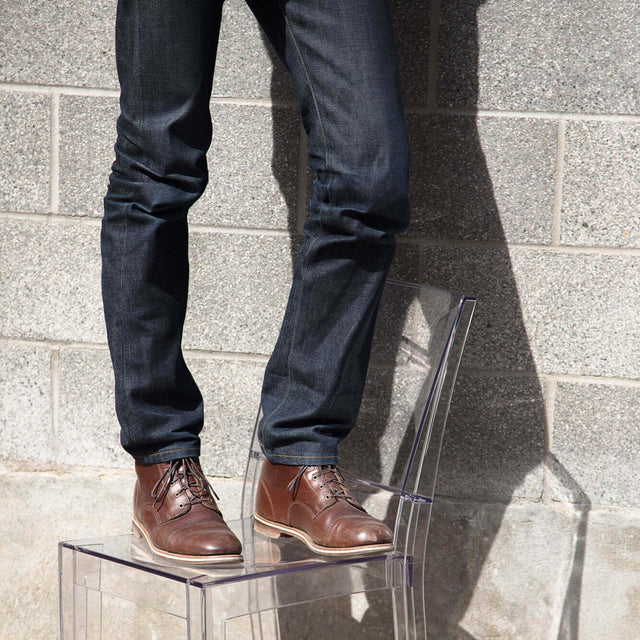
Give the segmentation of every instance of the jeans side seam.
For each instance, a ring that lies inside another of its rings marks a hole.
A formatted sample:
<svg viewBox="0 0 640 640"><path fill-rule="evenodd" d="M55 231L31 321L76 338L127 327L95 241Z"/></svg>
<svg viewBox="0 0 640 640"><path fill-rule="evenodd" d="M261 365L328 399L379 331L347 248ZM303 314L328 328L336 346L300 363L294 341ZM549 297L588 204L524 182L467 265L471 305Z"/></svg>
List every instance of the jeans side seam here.
<svg viewBox="0 0 640 640"><path fill-rule="evenodd" d="M288 385L284 398L278 406L267 416L261 422L261 432L263 431L265 422L273 417L283 406L288 399L290 395L292 385L291 364L294 349L302 303L302 299L306 274L311 250L318 239L313 239L308 248L304 260L304 266L301 270L301 280L300 291L287 363ZM283 8L282 3L277 2L295 47L298 58L304 72L305 77L314 105L322 135L324 146L325 171L328 171L329 164L328 159L328 146L324 124L313 84L290 21ZM323 204L318 212L320 231L323 232L323 215L326 205ZM330 192L333 176L330 175L326 188L327 200L331 201Z"/></svg>
<svg viewBox="0 0 640 640"><path fill-rule="evenodd" d="M296 50L297 56L303 69L309 90L311 94L322 133L325 151L325 170L327 170L329 165L328 160L328 144L325 129L315 91L313 84L292 26L290 21L284 10L281 2L279 0L278 4L282 13Z"/></svg>
<svg viewBox="0 0 640 640"><path fill-rule="evenodd" d="M292 385L291 364L294 348L295 340L297 333L299 317L300 317L305 278L310 254L312 248L316 241L316 239L309 244L304 260L304 266L301 270L301 284L296 313L287 363L288 383L287 390L283 399L279 405L267 416L263 418L262 425L267 420L273 417L278 410L281 409L289 397Z"/></svg>
<svg viewBox="0 0 640 640"><path fill-rule="evenodd" d="M120 271L120 292L121 298L120 313L122 325L120 342L121 352L121 389L126 389L126 371L127 369L125 360L127 351L125 344L125 336L127 324L126 317L127 319L126 296L124 295L125 277L125 267L127 251L126 250L128 240L129 224L129 208L127 205L124 209L124 233ZM126 419L129 430L132 424L129 405L125 404L126 408ZM133 200L133 192L132 195L132 202Z"/></svg>

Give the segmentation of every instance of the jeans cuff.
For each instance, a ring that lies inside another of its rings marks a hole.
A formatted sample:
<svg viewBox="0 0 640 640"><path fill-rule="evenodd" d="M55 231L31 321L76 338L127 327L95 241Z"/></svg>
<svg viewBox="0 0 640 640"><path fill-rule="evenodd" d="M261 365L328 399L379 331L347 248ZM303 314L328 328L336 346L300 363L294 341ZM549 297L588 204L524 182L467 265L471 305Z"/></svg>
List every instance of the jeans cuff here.
<svg viewBox="0 0 640 640"><path fill-rule="evenodd" d="M188 457L200 457L200 448L196 447L176 448L175 446L159 452L142 456L134 456L135 462L142 464L151 464L171 461Z"/></svg>
<svg viewBox="0 0 640 640"><path fill-rule="evenodd" d="M306 465L310 466L327 465L338 465L338 459L337 451L332 452L314 451L309 451L307 446L307 451L297 451L295 445L281 447L274 450L268 450L261 445L262 450L265 456L271 463L298 466Z"/></svg>

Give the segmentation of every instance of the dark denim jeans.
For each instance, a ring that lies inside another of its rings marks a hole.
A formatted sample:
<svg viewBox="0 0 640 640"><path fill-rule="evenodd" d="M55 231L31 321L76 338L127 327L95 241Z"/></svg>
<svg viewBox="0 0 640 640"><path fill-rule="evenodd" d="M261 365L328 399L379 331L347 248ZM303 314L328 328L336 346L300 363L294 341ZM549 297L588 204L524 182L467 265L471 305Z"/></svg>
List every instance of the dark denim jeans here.
<svg viewBox="0 0 640 640"><path fill-rule="evenodd" d="M395 247L395 235L408 227L408 146L387 0L250 0L251 8L293 77L303 123L309 138L308 161L316 176L297 265L281 331L266 370L262 395L263 416L259 431L261 445L270 461L292 464L336 464L337 445L353 426L360 405L378 302ZM116 383L116 406L124 448L140 462L157 462L199 454L203 412L203 399L184 361L181 344L188 290L188 209L204 191L207 181L206 153L212 137L209 103L222 7L222 0L119 0L116 33L117 63L121 89L121 112L102 228L103 294L107 330Z"/></svg>

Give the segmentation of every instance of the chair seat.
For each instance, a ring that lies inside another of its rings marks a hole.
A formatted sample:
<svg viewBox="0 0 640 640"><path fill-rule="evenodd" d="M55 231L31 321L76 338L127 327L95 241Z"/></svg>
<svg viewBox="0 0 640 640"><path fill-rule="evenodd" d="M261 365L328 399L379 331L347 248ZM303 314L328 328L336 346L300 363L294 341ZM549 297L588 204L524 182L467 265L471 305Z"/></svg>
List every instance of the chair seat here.
<svg viewBox="0 0 640 640"><path fill-rule="evenodd" d="M126 534L108 537L61 542L60 547L62 551L87 556L85 567L91 567L91 558L123 567L123 571L129 568L173 581L204 587L244 580L258 579L296 571L321 570L339 566L363 566L368 572L373 566L395 561L395 553L332 557L315 554L300 541L292 537L273 539L252 530L253 526L251 519L228 521L229 528L243 541L243 562L225 564L197 565L189 566L184 563L159 557L150 552L145 542L131 534ZM86 586L91 580L88 573L82 581ZM154 600L151 594L148 599ZM384 577L384 567L381 575Z"/></svg>
<svg viewBox="0 0 640 640"><path fill-rule="evenodd" d="M251 518L228 522L229 526L244 542L244 562L226 565L205 565L191 566L153 556L143 541L131 534L60 543L61 593L63 601L74 602L73 610L67 607L66 614L76 618L63 620L63 627L76 629L79 637L108 639L112 637L92 628L91 610L100 612L102 618L121 614L107 613L108 603L127 601L134 605L137 613L129 612L130 617L155 618L156 631L150 637L167 637L176 620L182 621L186 638L199 638L206 625L206 638L251 638L269 640L278 638L277 632L268 634L264 619L251 631L230 632L228 623L217 625L218 621L229 621L276 611L283 607L330 598L339 598L358 593L391 589L393 581L401 580L404 557L393 554L331 558L313 554L303 543L291 537L274 540L254 531ZM118 638L140 637L135 630ZM92 607L92 599L101 604Z"/></svg>

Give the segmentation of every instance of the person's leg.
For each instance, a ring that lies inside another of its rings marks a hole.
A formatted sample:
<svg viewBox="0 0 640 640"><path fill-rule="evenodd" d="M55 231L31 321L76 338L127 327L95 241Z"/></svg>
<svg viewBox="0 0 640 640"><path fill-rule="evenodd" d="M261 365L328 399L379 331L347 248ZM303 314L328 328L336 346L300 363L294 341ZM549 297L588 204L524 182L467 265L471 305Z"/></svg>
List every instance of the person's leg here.
<svg viewBox="0 0 640 640"><path fill-rule="evenodd" d="M110 177L101 236L103 298L109 346L115 373L116 410L121 426L121 444L138 462L149 463L199 455L199 435L203 422L202 397L185 364L181 350L182 331L187 301L188 277L187 211L205 188L207 180L206 152L212 136L209 103L222 4L221 0L119 0L116 27L116 56L121 89L121 113L117 125L116 157Z"/></svg>
<svg viewBox="0 0 640 640"><path fill-rule="evenodd" d="M269 536L294 535L316 552L337 556L354 553L383 553L393 549L392 530L366 513L350 493L337 464L337 445L352 429L361 402L375 320L384 282L394 253L395 235L407 227L409 220L408 183L409 151L387 0L249 0L251 7L292 73L309 142L309 164L316 174L300 259L294 269L293 282L279 338L266 369L262 395L263 416L259 428L259 440L267 459L263 464L257 490L254 527Z"/></svg>
<svg viewBox="0 0 640 640"><path fill-rule="evenodd" d="M309 164L316 174L302 246L280 335L266 370L262 395L263 416L258 434L268 461L292 465L337 463L337 444L352 428L360 406L377 308L395 246L394 236L406 228L409 221L408 185L409 151L400 91L395 50L387 0L249 0L250 6L293 75L303 121L309 137Z"/></svg>
<svg viewBox="0 0 640 640"><path fill-rule="evenodd" d="M116 55L121 91L121 112L117 127L116 157L110 177L101 236L103 298L109 346L115 373L117 414L120 422L122 446L136 459L137 480L134 492L133 530L157 555L194 563L240 560L241 544L224 522L198 460L203 413L201 396L180 351L188 288L188 254L187 211L204 190L207 180L206 152L212 139L209 102L223 0L119 0L116 27Z"/></svg>

